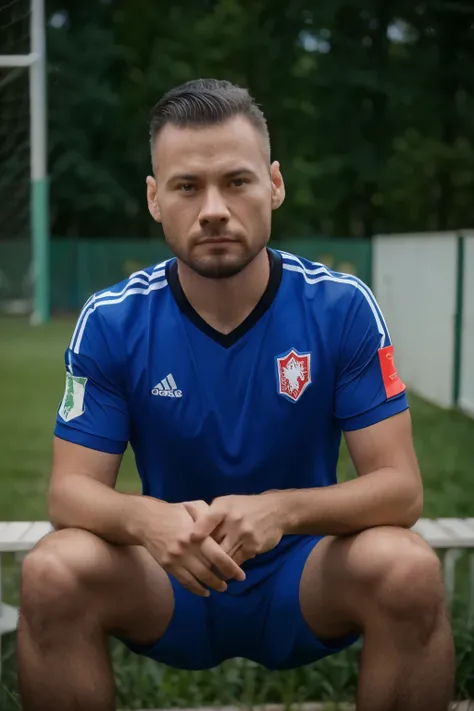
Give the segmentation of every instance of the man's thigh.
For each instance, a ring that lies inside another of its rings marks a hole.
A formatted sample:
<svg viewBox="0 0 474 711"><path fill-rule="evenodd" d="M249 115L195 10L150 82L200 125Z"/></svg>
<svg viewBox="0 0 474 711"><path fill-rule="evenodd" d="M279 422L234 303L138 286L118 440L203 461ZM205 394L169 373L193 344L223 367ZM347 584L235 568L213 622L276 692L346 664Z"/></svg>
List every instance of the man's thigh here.
<svg viewBox="0 0 474 711"><path fill-rule="evenodd" d="M86 616L94 618L108 633L121 635L138 643L147 643L162 636L166 630L173 615L174 603L173 591L167 574L143 547L113 545L87 531L76 529L63 529L45 536L25 558L22 573L22 595L25 607L33 613L45 614L51 608L67 619L68 605L77 613L82 607Z"/></svg>
<svg viewBox="0 0 474 711"><path fill-rule="evenodd" d="M428 545L415 533L407 529L389 526L381 526L367 529L356 534L342 537L327 536L314 548L308 558L301 578L300 593L301 612L310 629L321 639L331 638L364 630L367 622L383 604L388 591L406 598L405 588L412 588L410 581L417 572L421 575L432 568L431 559L435 557Z"/></svg>

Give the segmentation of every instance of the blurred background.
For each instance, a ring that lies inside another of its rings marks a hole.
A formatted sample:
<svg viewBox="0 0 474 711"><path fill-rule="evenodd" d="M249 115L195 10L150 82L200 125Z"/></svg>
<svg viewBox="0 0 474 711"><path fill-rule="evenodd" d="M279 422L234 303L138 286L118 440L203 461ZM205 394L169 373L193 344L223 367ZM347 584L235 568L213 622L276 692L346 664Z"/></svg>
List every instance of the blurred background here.
<svg viewBox="0 0 474 711"><path fill-rule="evenodd" d="M272 245L358 276L371 286L385 314L394 344L398 368L409 388L415 440L425 485L425 517L474 517L474 3L468 0L138 0L0 0L0 521L47 520L45 495L50 471L52 429L64 386L63 358L79 309L90 294L169 256L159 226L148 216L144 181L149 172L148 118L153 105L170 87L196 77L221 77L249 88L269 120L273 158L280 161L288 193L283 207L274 214ZM130 656L120 645L111 645L120 707L140 708L354 699L359 651L355 649L298 671L272 673L237 659L209 672L183 673ZM457 694L474 698L474 632L465 612L474 566L460 560L453 611L457 652ZM14 634L3 636L0 710L18 709ZM3 555L3 583L0 600L18 603L19 564L13 555ZM128 451L118 485L125 491L140 488L132 457ZM339 471L341 480L354 475L343 446Z"/></svg>

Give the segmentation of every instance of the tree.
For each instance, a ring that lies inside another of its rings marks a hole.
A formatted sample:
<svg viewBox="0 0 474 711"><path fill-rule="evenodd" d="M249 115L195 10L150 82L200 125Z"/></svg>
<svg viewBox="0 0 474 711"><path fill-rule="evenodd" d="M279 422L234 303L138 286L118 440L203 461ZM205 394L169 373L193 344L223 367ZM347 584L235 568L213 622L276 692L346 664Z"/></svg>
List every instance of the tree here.
<svg viewBox="0 0 474 711"><path fill-rule="evenodd" d="M266 113L271 134L273 158L280 160L288 191L285 206L275 214L274 235L287 238L313 234L358 236L380 231L402 231L464 227L474 222L471 194L474 182L473 142L474 16L469 0L324 0L311 4L298 0L182 0L167 4L162 0L124 0L120 3L64 0L48 0L50 143L53 233L83 236L159 236L160 230L147 214L144 179L149 172L148 118L155 101L172 86L198 76L224 77L249 88Z"/></svg>

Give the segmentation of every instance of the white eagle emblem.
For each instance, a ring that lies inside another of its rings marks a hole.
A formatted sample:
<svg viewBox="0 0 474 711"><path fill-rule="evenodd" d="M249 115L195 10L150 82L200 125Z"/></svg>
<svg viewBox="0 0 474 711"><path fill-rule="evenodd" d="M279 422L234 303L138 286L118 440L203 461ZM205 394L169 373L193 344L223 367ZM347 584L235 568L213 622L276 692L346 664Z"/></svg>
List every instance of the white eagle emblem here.
<svg viewBox="0 0 474 711"><path fill-rule="evenodd" d="M311 382L311 353L300 354L295 349L291 349L288 353L283 356L276 358L278 392L293 402L297 401Z"/></svg>

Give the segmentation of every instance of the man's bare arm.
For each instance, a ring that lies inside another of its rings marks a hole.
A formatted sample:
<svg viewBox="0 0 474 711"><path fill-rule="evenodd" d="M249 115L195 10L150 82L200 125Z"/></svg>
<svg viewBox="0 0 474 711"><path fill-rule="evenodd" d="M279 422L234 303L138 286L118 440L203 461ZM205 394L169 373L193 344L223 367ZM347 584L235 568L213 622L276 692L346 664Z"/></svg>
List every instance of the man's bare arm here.
<svg viewBox="0 0 474 711"><path fill-rule="evenodd" d="M66 441L55 436L53 446L53 469L48 494L48 511L51 522L56 529L72 527L85 529L115 544L129 545L138 544L140 540L140 526L148 503L144 497L120 493L114 489L123 455L101 452ZM154 501L154 511L159 503Z"/></svg>
<svg viewBox="0 0 474 711"><path fill-rule="evenodd" d="M49 518L55 528L79 528L87 530L115 545L143 545L157 562L183 585L198 595L209 596L205 586L221 592L227 588L225 581L232 578L243 580L246 575L210 536L199 547L191 542L193 517L184 504L172 504L149 497L119 493L114 489L121 461L121 455L103 453L54 437L53 469L48 497ZM194 510L208 507L204 502L194 502Z"/></svg>
<svg viewBox="0 0 474 711"><path fill-rule="evenodd" d="M345 433L346 442L358 475L357 479L328 487L275 493L279 500L274 504L282 503L282 514L285 519L284 532L293 534L332 535L351 534L374 526L389 525L409 528L414 525L422 513L423 501L422 483L412 439L411 417L408 410L367 428Z"/></svg>

